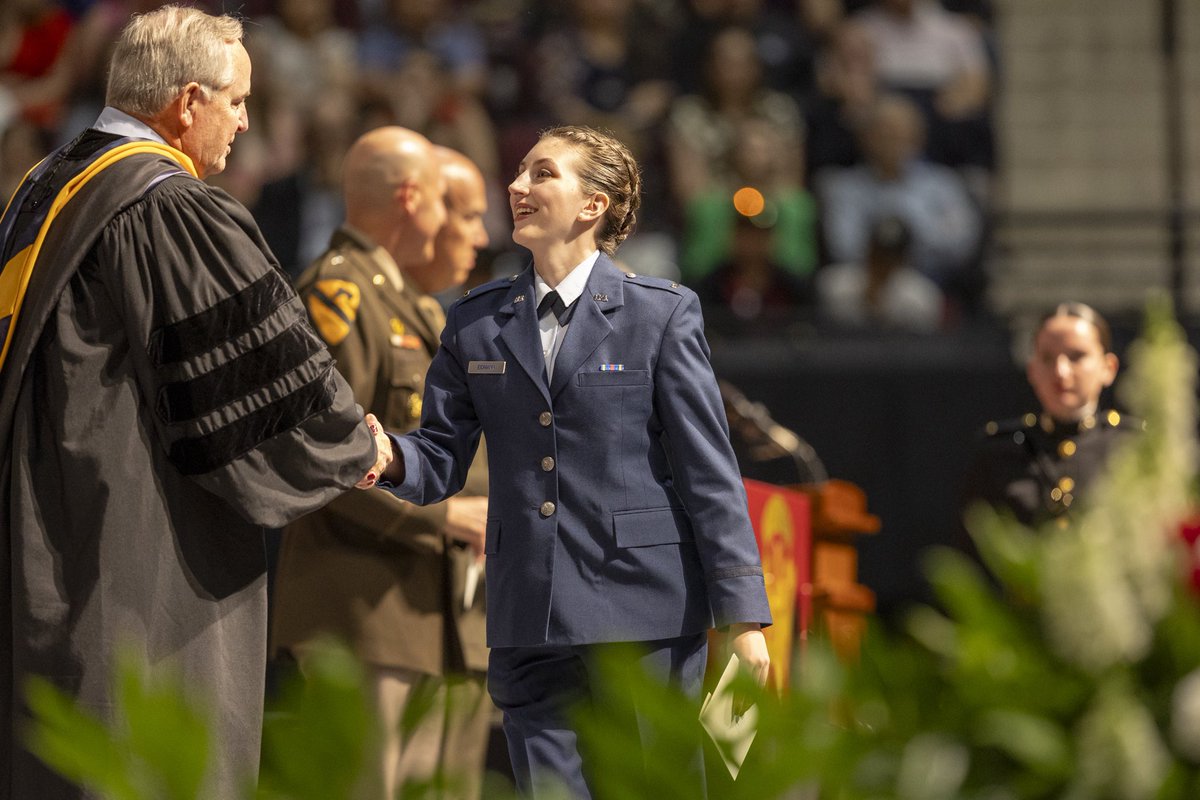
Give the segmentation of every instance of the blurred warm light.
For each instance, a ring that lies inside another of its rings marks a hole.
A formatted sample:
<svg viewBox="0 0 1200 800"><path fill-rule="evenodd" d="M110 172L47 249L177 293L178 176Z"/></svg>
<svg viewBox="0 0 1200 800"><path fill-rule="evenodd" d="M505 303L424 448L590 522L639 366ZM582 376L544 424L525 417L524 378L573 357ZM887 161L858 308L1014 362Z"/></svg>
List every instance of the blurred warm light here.
<svg viewBox="0 0 1200 800"><path fill-rule="evenodd" d="M743 187L735 192L733 196L733 203L736 210L745 217L754 217L763 212L765 205L765 199L760 191L752 187Z"/></svg>

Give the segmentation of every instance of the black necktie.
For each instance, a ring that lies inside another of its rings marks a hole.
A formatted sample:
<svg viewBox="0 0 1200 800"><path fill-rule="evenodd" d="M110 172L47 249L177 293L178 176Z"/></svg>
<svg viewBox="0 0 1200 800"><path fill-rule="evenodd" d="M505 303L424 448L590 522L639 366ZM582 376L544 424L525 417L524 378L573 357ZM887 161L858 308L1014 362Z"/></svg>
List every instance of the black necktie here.
<svg viewBox="0 0 1200 800"><path fill-rule="evenodd" d="M539 320L545 317L547 313L553 313L560 326L566 325L570 315L571 307L566 306L557 292L551 289L544 297L539 304L537 311L538 318Z"/></svg>

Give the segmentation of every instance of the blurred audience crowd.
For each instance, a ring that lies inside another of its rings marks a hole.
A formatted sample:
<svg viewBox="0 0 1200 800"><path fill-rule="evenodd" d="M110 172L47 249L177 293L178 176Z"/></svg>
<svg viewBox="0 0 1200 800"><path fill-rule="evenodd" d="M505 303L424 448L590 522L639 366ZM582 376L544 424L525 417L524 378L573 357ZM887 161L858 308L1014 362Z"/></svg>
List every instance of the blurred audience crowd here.
<svg viewBox="0 0 1200 800"><path fill-rule="evenodd" d="M401 124L468 155L488 177L491 251L474 281L516 272L526 260L510 239L506 187L519 159L543 127L562 122L604 126L629 143L644 166L646 198L636 231L618 254L629 270L675 278L701 293L711 330L732 333L784 331L793 323L920 334L950 329L979 313L985 282L990 195L996 160L992 119L997 70L991 0L240 0L236 3L211 1L192 4L247 16L247 45L254 67L250 122L217 182L252 209L282 265L295 277L325 248L344 215L339 190L341 157L360 132L382 124ZM5 0L0 9L0 191L5 201L26 170L48 151L90 124L102 108L108 49L129 15L162 5L148 0Z"/></svg>

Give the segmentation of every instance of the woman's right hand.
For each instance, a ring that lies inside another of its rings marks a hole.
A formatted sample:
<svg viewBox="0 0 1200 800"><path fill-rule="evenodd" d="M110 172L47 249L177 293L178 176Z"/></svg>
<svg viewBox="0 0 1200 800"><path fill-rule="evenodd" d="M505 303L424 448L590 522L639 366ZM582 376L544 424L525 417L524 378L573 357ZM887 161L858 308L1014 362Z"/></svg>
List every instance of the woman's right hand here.
<svg viewBox="0 0 1200 800"><path fill-rule="evenodd" d="M365 422L374 438L377 450L377 456L375 464L362 479L354 485L359 489L369 489L374 487L394 458L391 440L384 431L382 426L373 414L368 413L365 418Z"/></svg>

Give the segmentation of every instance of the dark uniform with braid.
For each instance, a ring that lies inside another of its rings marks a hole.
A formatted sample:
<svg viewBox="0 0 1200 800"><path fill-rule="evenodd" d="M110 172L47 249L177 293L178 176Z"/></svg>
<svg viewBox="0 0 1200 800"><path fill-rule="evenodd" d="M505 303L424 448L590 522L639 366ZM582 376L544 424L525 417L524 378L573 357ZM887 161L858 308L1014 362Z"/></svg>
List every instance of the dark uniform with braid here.
<svg viewBox="0 0 1200 800"><path fill-rule="evenodd" d="M967 473L964 492L964 509L979 501L1010 511L1024 525L1037 526L1051 520L1060 520L1064 525L1076 503L1087 497L1089 489L1103 470L1110 455L1118 445L1142 430L1142 422L1111 410L1086 417L1078 423L1060 423L1046 414L1029 413L1018 419L988 423Z"/></svg>

